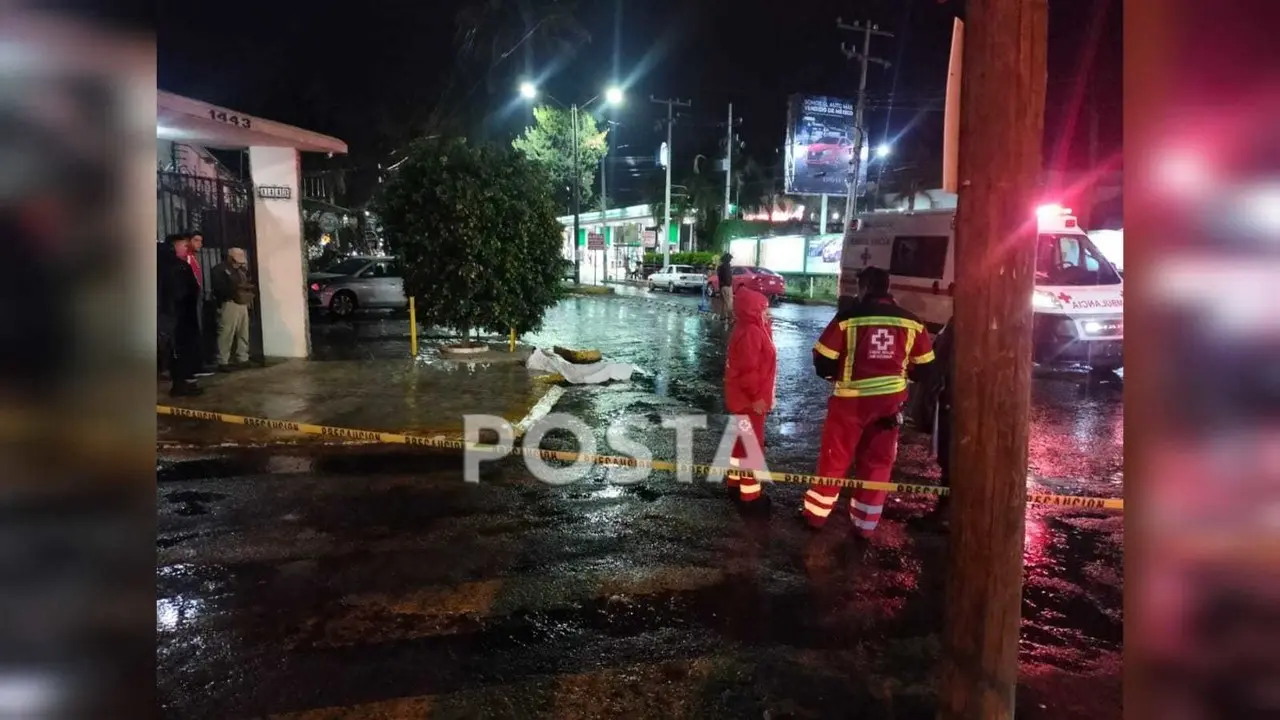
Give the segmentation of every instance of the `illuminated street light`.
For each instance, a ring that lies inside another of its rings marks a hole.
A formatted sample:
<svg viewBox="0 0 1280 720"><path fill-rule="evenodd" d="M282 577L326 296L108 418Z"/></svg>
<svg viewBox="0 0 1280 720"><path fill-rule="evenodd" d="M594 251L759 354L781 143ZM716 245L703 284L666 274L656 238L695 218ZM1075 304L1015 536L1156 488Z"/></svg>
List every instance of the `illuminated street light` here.
<svg viewBox="0 0 1280 720"><path fill-rule="evenodd" d="M579 115L599 99L606 105L619 105L623 103L624 97L622 89L616 86L611 86L582 104L574 103L567 106L548 92L544 97L556 105L569 111L571 120L572 164L574 176L573 185L573 205L572 210L573 218L574 278L576 284L581 281L580 252L578 242L580 231L580 196L581 174L579 160ZM532 82L524 81L519 86L519 95L530 101L539 95L537 87Z"/></svg>
<svg viewBox="0 0 1280 720"><path fill-rule="evenodd" d="M882 144L877 147L876 152L877 157L882 159L888 157L891 153L892 149L890 145L886 144Z"/></svg>

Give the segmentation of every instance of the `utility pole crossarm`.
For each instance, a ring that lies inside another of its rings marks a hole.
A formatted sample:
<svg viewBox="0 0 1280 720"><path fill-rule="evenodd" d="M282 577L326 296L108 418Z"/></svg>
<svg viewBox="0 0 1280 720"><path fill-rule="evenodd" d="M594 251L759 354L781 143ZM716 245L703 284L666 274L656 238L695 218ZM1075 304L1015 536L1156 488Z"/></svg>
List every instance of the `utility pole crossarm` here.
<svg viewBox="0 0 1280 720"><path fill-rule="evenodd" d="M893 33L881 30L878 25L868 23L864 24L857 22L851 24L845 24L842 19L837 17L837 26L839 29L859 32L868 32L872 35L891 38L894 37Z"/></svg>

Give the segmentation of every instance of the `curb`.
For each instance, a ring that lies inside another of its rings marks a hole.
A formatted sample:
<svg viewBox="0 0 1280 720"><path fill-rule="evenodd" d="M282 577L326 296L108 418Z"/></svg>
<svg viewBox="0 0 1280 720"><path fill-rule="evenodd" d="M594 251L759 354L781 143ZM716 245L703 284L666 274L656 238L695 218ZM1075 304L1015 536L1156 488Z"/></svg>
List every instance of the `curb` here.
<svg viewBox="0 0 1280 720"><path fill-rule="evenodd" d="M801 298L796 298L785 296L780 297L780 302L808 306L827 306L834 307L838 306L837 301L833 300Z"/></svg>
<svg viewBox="0 0 1280 720"><path fill-rule="evenodd" d="M612 295L616 293L613 288L604 286L581 286L565 288L565 295L592 296Z"/></svg>

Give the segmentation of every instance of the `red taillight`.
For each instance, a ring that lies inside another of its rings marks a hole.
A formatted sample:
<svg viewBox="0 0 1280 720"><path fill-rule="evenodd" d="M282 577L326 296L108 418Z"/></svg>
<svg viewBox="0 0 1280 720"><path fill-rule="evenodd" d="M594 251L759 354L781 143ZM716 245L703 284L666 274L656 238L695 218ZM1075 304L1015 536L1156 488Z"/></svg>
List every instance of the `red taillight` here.
<svg viewBox="0 0 1280 720"><path fill-rule="evenodd" d="M310 287L313 291L318 292L320 291L321 287L319 283L312 283Z"/></svg>

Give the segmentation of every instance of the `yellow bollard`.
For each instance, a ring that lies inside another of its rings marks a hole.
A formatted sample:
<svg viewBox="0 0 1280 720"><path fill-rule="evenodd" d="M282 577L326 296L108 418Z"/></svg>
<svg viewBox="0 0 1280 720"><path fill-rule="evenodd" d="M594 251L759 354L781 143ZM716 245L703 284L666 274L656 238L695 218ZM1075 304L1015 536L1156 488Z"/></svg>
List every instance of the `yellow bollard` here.
<svg viewBox="0 0 1280 720"><path fill-rule="evenodd" d="M514 353L516 346L516 330L511 327L509 335L509 352Z"/></svg>
<svg viewBox="0 0 1280 720"><path fill-rule="evenodd" d="M410 338L411 346L411 357L416 358L418 354L418 346L415 300L410 296L409 301Z"/></svg>

